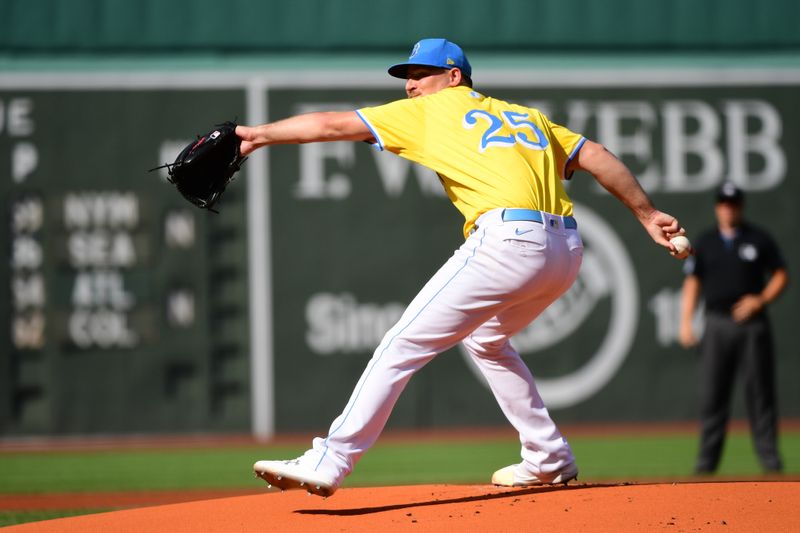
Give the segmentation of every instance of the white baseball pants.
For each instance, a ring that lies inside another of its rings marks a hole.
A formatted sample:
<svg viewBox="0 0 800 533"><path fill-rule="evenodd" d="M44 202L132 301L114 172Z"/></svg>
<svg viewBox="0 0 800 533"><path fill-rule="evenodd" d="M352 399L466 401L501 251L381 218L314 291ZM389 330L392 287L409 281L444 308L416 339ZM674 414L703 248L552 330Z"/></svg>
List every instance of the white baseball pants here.
<svg viewBox="0 0 800 533"><path fill-rule="evenodd" d="M343 412L333 421L327 437L314 439L313 448L302 457L305 465L340 483L381 433L397 400L411 376L438 354L462 342L489 384L504 414L519 433L524 464L533 474L554 472L575 461L572 451L552 420L538 392L531 373L508 339L526 326L571 286L578 275L584 245L576 229L565 229L562 217L543 213L544 223L525 221L502 222L503 209L495 209L482 215L477 222L477 229L430 280L408 306L398 323L387 332L359 380Z"/></svg>

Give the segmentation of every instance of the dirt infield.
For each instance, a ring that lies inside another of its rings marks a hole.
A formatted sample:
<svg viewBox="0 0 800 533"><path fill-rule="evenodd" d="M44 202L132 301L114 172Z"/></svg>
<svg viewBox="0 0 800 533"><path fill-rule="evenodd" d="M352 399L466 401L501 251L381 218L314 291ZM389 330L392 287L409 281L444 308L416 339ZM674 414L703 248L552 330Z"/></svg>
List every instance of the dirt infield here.
<svg viewBox="0 0 800 533"><path fill-rule="evenodd" d="M800 532L800 483L777 481L656 484L577 484L564 487L544 487L529 489L504 489L482 485L427 485L395 487L342 489L331 498L323 499L295 491L228 497L133 509L24 524L2 529L9 532L159 532L163 533L297 531L309 532L442 531L446 530L499 532L560 531L580 531L584 533L616 531L657 531Z"/></svg>

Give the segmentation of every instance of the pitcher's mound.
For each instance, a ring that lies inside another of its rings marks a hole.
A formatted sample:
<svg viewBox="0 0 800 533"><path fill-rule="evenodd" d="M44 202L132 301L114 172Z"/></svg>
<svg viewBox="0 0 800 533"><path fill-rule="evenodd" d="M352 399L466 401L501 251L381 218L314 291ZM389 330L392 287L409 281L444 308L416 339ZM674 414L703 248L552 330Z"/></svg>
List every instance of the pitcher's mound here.
<svg viewBox="0 0 800 533"><path fill-rule="evenodd" d="M340 489L332 498L322 499L299 491L277 492L127 510L25 524L4 529L9 532L120 533L125 532L173 533L224 532L357 532L424 531L452 533L485 532L572 531L591 532L664 530L671 531L779 532L800 531L800 482L765 481L656 484L575 484L567 486L524 489L503 489L491 486L441 485Z"/></svg>

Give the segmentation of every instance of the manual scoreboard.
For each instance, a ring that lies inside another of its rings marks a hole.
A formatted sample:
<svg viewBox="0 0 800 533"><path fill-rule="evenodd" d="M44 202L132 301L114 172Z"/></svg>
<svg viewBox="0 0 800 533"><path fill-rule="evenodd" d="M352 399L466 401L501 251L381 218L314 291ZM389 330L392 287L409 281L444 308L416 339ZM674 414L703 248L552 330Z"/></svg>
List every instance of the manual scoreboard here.
<svg viewBox="0 0 800 533"><path fill-rule="evenodd" d="M53 89L44 84L33 84L0 92L0 177L3 260L0 264L0 318L0 434L183 431L206 429L247 429L249 422L247 367L246 235L243 179L233 185L219 205L219 215L186 204L161 173L147 170L173 159L192 134L230 117L243 115L244 93L240 90L131 89L122 87Z"/></svg>

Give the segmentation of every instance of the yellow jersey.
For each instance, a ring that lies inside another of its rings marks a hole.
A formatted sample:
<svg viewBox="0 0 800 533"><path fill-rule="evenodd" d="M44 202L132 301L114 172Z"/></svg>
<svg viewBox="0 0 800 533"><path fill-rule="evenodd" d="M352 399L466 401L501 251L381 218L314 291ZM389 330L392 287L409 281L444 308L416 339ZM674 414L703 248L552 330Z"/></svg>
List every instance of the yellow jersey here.
<svg viewBox="0 0 800 533"><path fill-rule="evenodd" d="M487 97L468 87L459 86L444 89L434 94L392 102L384 105L359 109L357 113L370 129L375 139L377 148L390 151L434 170L439 176L450 200L465 217L464 234L468 235L480 214L495 208L525 208L539 210L558 215L572 215L572 204L560 180L567 179L566 167L585 141L584 137L552 122L538 110Z"/></svg>

